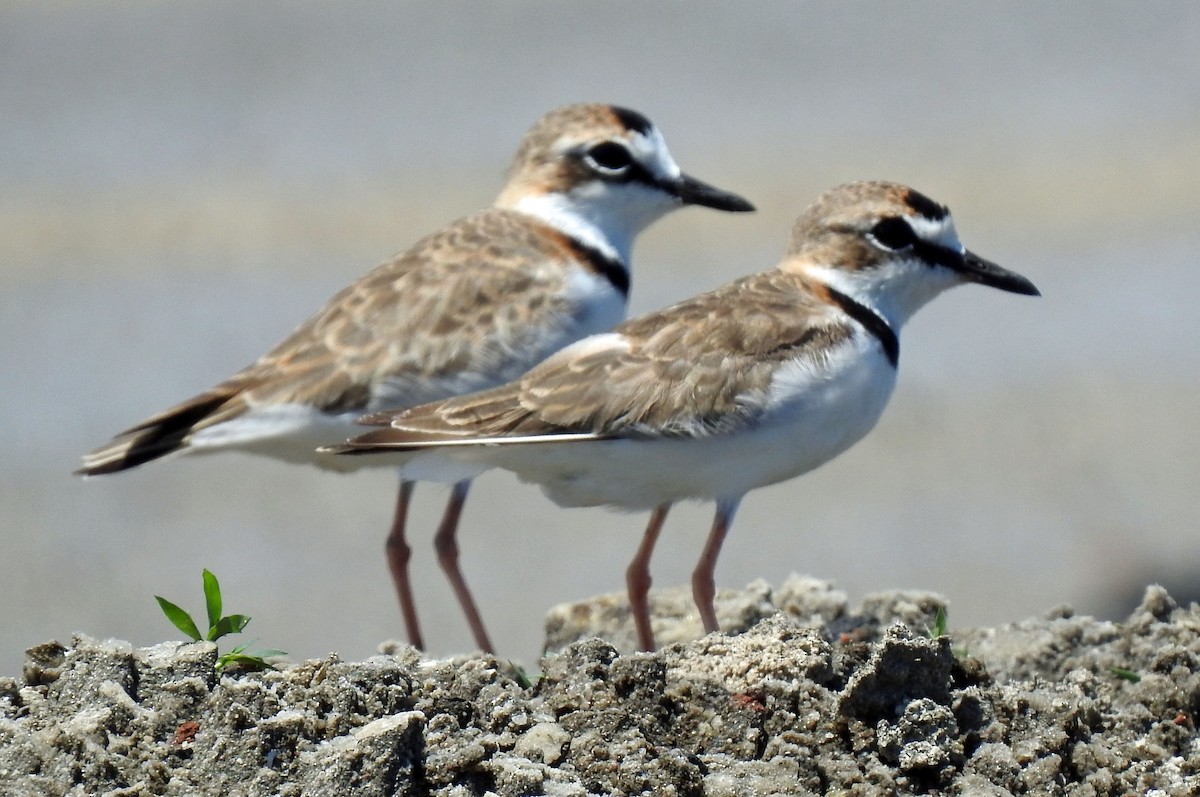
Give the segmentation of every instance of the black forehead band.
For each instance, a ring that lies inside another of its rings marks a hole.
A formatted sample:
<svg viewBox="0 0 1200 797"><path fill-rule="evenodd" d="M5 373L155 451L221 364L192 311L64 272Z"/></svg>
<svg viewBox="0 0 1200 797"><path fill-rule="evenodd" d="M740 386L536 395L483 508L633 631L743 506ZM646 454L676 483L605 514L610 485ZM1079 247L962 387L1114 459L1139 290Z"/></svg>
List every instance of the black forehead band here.
<svg viewBox="0 0 1200 797"><path fill-rule="evenodd" d="M648 136L653 128L653 125L649 119L636 111L626 108L618 106L612 106L612 110L620 122L628 129Z"/></svg>
<svg viewBox="0 0 1200 797"><path fill-rule="evenodd" d="M908 206L919 214L935 221L939 221L945 218L949 212L944 206L917 191L910 189L905 197L905 201Z"/></svg>

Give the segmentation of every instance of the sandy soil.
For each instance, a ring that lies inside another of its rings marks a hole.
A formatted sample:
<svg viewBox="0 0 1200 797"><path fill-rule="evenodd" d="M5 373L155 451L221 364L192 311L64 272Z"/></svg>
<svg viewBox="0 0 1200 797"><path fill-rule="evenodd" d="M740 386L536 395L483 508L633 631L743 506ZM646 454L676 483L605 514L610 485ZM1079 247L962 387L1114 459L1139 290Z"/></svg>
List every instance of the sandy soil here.
<svg viewBox="0 0 1200 797"><path fill-rule="evenodd" d="M1179 608L1161 587L1148 588L1140 607L1123 623L1075 617L1068 608L998 629L954 629L935 639L928 634L941 600L928 593L880 593L853 607L825 582L794 577L775 590L760 582L720 597L720 618L731 633L697 638L685 591L669 589L656 597L656 632L667 647L654 654L631 653L628 614L613 596L552 611L541 674L527 676L509 663L478 655L432 662L401 643L384 643L381 655L356 663L331 658L284 665L279 672L216 675L214 645L165 643L147 649L78 635L69 644L47 643L30 650L20 678L0 678L0 793L7 795L570 795L603 794L709 795L1040 794L1044 795L1200 794L1200 750L1194 725L1200 704L1200 608Z"/></svg>

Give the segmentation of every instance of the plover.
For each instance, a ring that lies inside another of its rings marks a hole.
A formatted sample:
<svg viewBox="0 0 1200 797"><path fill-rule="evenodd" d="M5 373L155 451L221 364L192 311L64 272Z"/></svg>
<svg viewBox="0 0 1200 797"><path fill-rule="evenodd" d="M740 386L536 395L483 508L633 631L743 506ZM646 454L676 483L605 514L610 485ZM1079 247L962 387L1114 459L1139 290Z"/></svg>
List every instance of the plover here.
<svg viewBox="0 0 1200 797"><path fill-rule="evenodd" d="M365 412L410 406L505 383L572 341L609 329L624 318L630 279L630 257L634 236L675 207L692 204L728 211L752 211L748 201L688 176L679 169L657 127L636 111L604 104L579 104L556 109L539 119L523 138L502 191L492 208L453 222L385 262L342 291L265 356L215 387L137 424L83 458L82 475L119 472L171 454L193 454L235 450L345 471L374 462L316 455L317 446L342 441L355 432L354 421ZM459 567L456 531L471 475L458 472L435 541L438 558L467 617L477 646L491 652L491 643ZM424 647L407 571L411 552L404 530L414 481L403 472L386 552L411 644Z"/></svg>
<svg viewBox="0 0 1200 797"><path fill-rule="evenodd" d="M640 646L652 650L654 643L647 606L650 556L671 503L685 499L714 499L716 516L692 578L693 595L706 633L718 629L713 603L715 563L739 503L747 491L804 474L847 450L876 424L893 390L899 355L898 331L915 311L947 288L972 282L1019 294L1039 295L1031 281L981 258L962 246L947 208L915 190L891 182L860 182L835 187L816 200L795 223L786 257L775 267L572 344L508 385L363 421L386 425L335 449L341 453L393 452L412 461L485 463L514 471L522 480L537 483L558 505L652 510L650 522L625 576Z"/></svg>

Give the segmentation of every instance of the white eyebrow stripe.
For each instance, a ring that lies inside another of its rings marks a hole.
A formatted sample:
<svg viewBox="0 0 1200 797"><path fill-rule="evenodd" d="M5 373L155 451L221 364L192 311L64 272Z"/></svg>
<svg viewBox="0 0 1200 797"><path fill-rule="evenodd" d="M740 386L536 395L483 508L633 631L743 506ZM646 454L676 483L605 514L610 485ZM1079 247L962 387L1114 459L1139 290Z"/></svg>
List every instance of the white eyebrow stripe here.
<svg viewBox="0 0 1200 797"><path fill-rule="evenodd" d="M943 219L933 220L919 214L904 217L917 236L926 241L960 253L964 252L965 248L958 237L952 216L948 213Z"/></svg>

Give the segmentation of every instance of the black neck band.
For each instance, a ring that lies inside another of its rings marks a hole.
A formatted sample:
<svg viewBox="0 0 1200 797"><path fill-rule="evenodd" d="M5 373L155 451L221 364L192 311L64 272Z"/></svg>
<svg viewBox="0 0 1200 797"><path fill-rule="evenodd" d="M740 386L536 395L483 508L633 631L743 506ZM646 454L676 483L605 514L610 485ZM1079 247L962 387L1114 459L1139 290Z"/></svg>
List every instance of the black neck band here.
<svg viewBox="0 0 1200 797"><path fill-rule="evenodd" d="M598 274L602 275L623 297L628 298L631 283L630 274L624 263L616 258L608 256L599 250L582 242L570 236L566 236L572 248L580 257L588 262Z"/></svg>
<svg viewBox="0 0 1200 797"><path fill-rule="evenodd" d="M877 338L893 368L898 367L899 341L896 334L884 319L871 309L848 296L826 285L830 295L842 310Z"/></svg>

